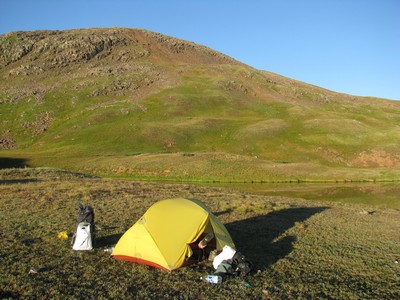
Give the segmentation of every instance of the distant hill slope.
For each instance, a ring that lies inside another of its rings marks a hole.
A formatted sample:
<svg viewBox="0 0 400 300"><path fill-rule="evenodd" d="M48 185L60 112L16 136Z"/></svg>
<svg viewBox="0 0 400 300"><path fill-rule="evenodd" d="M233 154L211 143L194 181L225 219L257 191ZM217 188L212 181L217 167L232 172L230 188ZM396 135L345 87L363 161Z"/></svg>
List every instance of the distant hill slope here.
<svg viewBox="0 0 400 300"><path fill-rule="evenodd" d="M205 173L214 178L238 177L273 178L311 177L318 178L329 169L329 177L341 176L350 170L364 178L396 177L400 168L400 102L381 99L360 97L338 93L253 68L209 48L187 41L140 29L109 28L56 31L14 32L0 36L0 147L2 156L26 158L31 165L47 165L107 174L185 178L204 178Z"/></svg>

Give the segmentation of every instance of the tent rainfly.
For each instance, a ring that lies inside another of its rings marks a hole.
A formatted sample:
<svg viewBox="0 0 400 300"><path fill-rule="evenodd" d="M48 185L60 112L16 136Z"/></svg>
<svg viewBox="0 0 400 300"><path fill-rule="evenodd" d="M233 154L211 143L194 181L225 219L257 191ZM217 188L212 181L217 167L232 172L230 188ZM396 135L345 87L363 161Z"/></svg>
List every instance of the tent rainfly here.
<svg viewBox="0 0 400 300"><path fill-rule="evenodd" d="M125 232L116 245L113 251L112 256L116 258L150 266L170 271L177 269L184 265L193 254L190 244L196 243L205 233L213 233L215 238L216 246L216 250L221 250L226 245L235 248L234 244L226 228L211 212L201 201L191 199L177 198L175 199L167 199L159 201L152 205L140 219L129 229Z"/></svg>

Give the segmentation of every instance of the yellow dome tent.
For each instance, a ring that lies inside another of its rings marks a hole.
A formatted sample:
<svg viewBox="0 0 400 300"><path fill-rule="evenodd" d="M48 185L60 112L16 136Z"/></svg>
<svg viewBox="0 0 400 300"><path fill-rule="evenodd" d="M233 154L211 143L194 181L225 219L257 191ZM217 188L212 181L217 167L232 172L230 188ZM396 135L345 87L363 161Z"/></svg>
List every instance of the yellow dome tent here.
<svg viewBox="0 0 400 300"><path fill-rule="evenodd" d="M215 238L216 246L216 250L221 250L226 245L235 248L234 244L228 232L225 227L209 210L201 201L181 198L171 199L162 200L153 204L139 220L129 229L125 232L116 245L112 253L115 258L148 265L170 271L178 268L182 266L186 263L193 253L190 244L196 242L204 233L213 233Z"/></svg>

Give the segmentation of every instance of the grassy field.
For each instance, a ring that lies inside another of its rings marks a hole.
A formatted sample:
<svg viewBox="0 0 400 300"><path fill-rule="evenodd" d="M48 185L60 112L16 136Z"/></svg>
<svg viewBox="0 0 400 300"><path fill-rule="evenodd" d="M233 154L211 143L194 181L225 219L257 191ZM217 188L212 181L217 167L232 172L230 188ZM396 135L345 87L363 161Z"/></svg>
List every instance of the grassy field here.
<svg viewBox="0 0 400 300"><path fill-rule="evenodd" d="M181 184L160 184L90 177L53 169L0 169L0 235L2 239L0 273L0 299L232 299L233 295L235 299L396 299L400 297L399 265L400 241L398 230L400 226L400 211L364 205L339 203L274 196L265 196L236 191L226 188L215 188ZM227 228L240 251L254 262L254 272L245 279L251 287L244 286L239 278L227 278L218 286L200 282L198 277L213 271L208 262L194 267L185 267L170 273L145 266L112 259L103 249L115 244L123 233L156 201L172 197L185 197L200 199L215 212ZM91 252L74 252L69 239L59 239L58 232L66 231L72 235L80 202L94 206L98 231L97 247ZM40 270L36 275L28 274L32 267Z"/></svg>
<svg viewBox="0 0 400 300"><path fill-rule="evenodd" d="M55 167L70 171L107 177L136 179L141 180L211 182L215 181L226 182L299 182L354 182L395 181L400 179L400 169L394 168L381 168L331 167L324 165L317 161L311 162L293 162L282 160L267 160L257 157L220 152L137 153L126 155L79 154L73 148L71 151L59 153L50 151L42 153L31 150L23 152L3 150L0 154L0 162L1 166L17 167Z"/></svg>

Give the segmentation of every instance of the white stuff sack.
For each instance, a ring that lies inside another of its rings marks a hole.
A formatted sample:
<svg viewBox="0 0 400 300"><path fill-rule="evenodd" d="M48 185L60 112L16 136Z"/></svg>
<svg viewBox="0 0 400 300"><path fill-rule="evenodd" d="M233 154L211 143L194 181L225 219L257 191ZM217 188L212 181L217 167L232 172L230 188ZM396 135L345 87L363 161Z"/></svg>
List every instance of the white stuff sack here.
<svg viewBox="0 0 400 300"><path fill-rule="evenodd" d="M217 255L214 259L213 261L213 265L214 269L217 269L219 265L222 261L230 259L235 255L236 251L236 250L227 245L223 247L222 252Z"/></svg>
<svg viewBox="0 0 400 300"><path fill-rule="evenodd" d="M75 236L75 240L73 246L73 250L91 250L93 249L92 242L91 227L90 223L82 222L78 224Z"/></svg>

